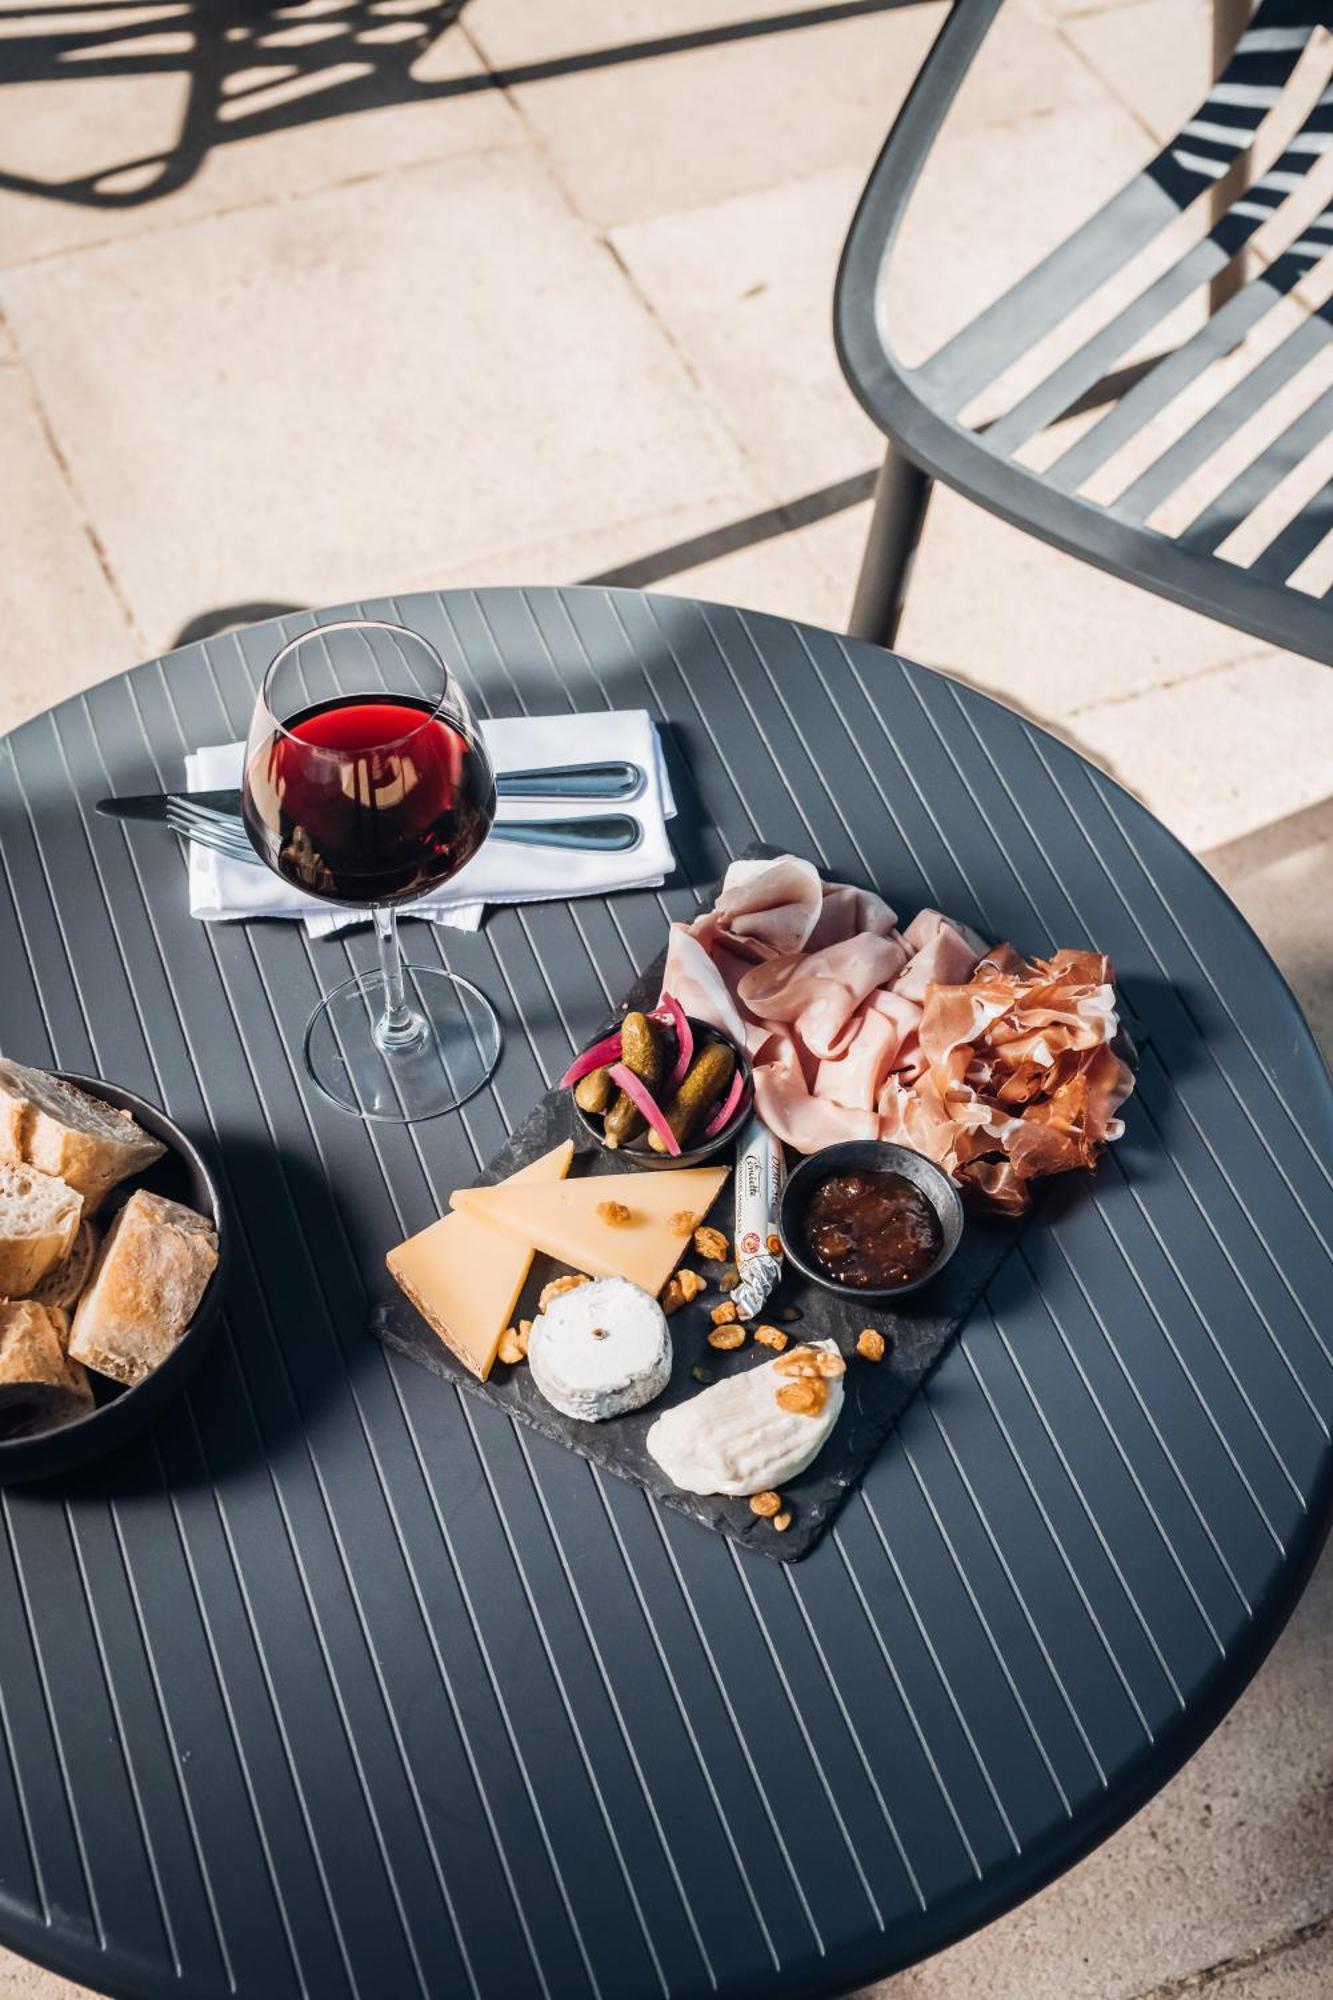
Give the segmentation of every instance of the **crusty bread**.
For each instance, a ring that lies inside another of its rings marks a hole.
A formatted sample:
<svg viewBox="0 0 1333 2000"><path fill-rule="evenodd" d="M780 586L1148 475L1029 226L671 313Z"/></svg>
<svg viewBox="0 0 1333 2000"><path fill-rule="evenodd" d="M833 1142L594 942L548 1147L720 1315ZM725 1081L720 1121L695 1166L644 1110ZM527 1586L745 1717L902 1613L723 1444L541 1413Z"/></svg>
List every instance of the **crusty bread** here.
<svg viewBox="0 0 1333 2000"><path fill-rule="evenodd" d="M140 1189L132 1194L107 1231L91 1279L76 1308L69 1347L70 1355L93 1369L130 1385L142 1379L170 1353L189 1324L218 1259L216 1231L207 1219L184 1206Z"/></svg>
<svg viewBox="0 0 1333 2000"><path fill-rule="evenodd" d="M0 1163L0 1296L12 1299L27 1297L43 1278L69 1255L82 1216L83 1198L63 1181L29 1166Z"/></svg>
<svg viewBox="0 0 1333 2000"><path fill-rule="evenodd" d="M95 1210L111 1188L131 1174L142 1172L165 1153L165 1146L145 1132L130 1115L41 1070L0 1058L0 1160L31 1165L61 1178L83 1196L89 1214Z"/></svg>
<svg viewBox="0 0 1333 2000"><path fill-rule="evenodd" d="M30 1295L36 1302L68 1313L73 1310L90 1277L100 1236L97 1226L85 1217L79 1224L71 1247L66 1257L49 1271L32 1290Z"/></svg>
<svg viewBox="0 0 1333 2000"><path fill-rule="evenodd" d="M84 1369L64 1352L69 1323L66 1314L29 1300L0 1300L0 1439L34 1435L84 1415L93 1408L93 1394Z"/></svg>

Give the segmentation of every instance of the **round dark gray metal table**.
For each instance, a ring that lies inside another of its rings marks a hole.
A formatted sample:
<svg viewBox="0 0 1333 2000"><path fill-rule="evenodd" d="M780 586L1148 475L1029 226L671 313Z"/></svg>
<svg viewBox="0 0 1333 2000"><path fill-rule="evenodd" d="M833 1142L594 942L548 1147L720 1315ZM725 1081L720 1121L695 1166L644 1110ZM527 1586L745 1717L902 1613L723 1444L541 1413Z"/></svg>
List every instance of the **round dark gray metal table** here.
<svg viewBox="0 0 1333 2000"><path fill-rule="evenodd" d="M102 685L19 728L0 749L0 1044L15 1057L113 1077L163 1104L218 1160L237 1228L225 1331L185 1399L144 1442L61 1488L5 1494L0 1556L0 1939L113 1995L602 1997L833 1994L937 1949L1035 1890L1104 1837L1178 1769L1251 1677L1296 1600L1329 1523L1333 1376L1333 1102L1299 1010L1253 934L1193 859L1123 791L1041 730L947 679L824 632L717 607L599 590L500 590L377 603L437 641L484 713L644 705L666 724L680 871L663 892L497 911L475 938L410 926L412 942L483 984L504 1016L507 1046L494 1085L457 1115L410 1129L361 1126L303 1084L300 1037L315 997L371 954L367 936L310 944L299 925L193 923L175 841L95 818L96 797L180 784L185 749L243 734L256 677L296 619L197 645ZM930 901L1030 950L1089 941L1110 952L1147 1037L1126 1136L1097 1173L1054 1194L819 1550L795 1569L757 1561L373 1344L363 1330L366 1277L498 1144L734 854L756 837L791 846L909 910Z"/></svg>

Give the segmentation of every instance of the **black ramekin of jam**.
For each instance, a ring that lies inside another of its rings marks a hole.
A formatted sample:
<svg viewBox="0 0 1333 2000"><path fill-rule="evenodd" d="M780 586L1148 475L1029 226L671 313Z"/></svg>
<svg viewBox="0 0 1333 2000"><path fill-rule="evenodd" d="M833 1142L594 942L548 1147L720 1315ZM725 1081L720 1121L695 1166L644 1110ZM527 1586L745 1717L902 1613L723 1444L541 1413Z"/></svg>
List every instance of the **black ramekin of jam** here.
<svg viewBox="0 0 1333 2000"><path fill-rule="evenodd" d="M962 1236L965 1215L959 1191L948 1175L925 1155L892 1142L862 1141L833 1145L803 1159L785 1181L778 1222L784 1250L792 1264L815 1283L850 1298L884 1301L913 1292L937 1276L952 1256Z"/></svg>

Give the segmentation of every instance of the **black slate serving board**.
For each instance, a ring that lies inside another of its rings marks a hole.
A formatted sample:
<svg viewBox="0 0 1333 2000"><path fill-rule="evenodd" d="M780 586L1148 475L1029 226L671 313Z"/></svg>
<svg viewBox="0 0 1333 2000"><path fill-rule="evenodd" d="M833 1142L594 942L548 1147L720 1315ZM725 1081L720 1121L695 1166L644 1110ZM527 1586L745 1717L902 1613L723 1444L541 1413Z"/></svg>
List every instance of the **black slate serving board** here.
<svg viewBox="0 0 1333 2000"><path fill-rule="evenodd" d="M809 1469L782 1489L793 1519L782 1535L751 1512L747 1500L682 1493L667 1480L645 1449L646 1434L660 1412L702 1390L691 1369L704 1366L714 1380L772 1359L771 1351L750 1341L734 1354L708 1348L709 1310L724 1296L716 1286L721 1267L700 1265L692 1252L683 1260L703 1270L711 1282L701 1298L670 1317L674 1366L667 1390L647 1408L599 1423L579 1422L553 1409L538 1392L526 1364L496 1365L485 1383L463 1368L386 1275L384 1294L372 1312L372 1331L384 1344L613 1473L639 1484L666 1504L762 1555L782 1561L798 1561L816 1545L1021 1232L1025 1222L972 1212L957 1252L940 1277L890 1311L859 1305L818 1288L789 1267L769 1305L799 1311L799 1320L783 1324L794 1346L801 1338L835 1337L848 1359L844 1407L831 1437ZM625 1171L625 1155L612 1156L589 1144L566 1092L549 1091L474 1182L481 1186L506 1178L566 1139L581 1143L569 1174ZM514 1317L533 1318L541 1288L563 1267L538 1255ZM623 999L622 1010L655 1004L662 979L660 959ZM856 1335L868 1324L885 1332L889 1351L880 1363L869 1363L854 1353ZM733 1189L729 1180L708 1218L731 1240Z"/></svg>

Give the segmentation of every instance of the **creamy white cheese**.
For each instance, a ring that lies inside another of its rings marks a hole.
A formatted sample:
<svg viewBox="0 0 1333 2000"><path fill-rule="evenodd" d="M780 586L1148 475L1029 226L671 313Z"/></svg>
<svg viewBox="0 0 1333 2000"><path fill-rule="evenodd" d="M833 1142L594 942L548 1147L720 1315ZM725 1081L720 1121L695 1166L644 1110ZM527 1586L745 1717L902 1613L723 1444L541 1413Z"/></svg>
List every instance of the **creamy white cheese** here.
<svg viewBox="0 0 1333 2000"><path fill-rule="evenodd" d="M565 1414L588 1421L597 1421L641 1407L662 1392L671 1374L672 1356L670 1333L660 1305L645 1291L623 1278L603 1278L558 1295L532 1325L527 1357L534 1381L548 1402Z"/></svg>
<svg viewBox="0 0 1333 2000"><path fill-rule="evenodd" d="M822 1410L815 1417L787 1411L777 1403L777 1392L786 1378L777 1371L777 1357L707 1388L660 1416L647 1432L647 1451L676 1486L691 1493L741 1496L778 1488L808 1467L831 1434L843 1406L844 1377L826 1378L828 1393ZM829 1353L839 1352L833 1339L802 1343Z"/></svg>

